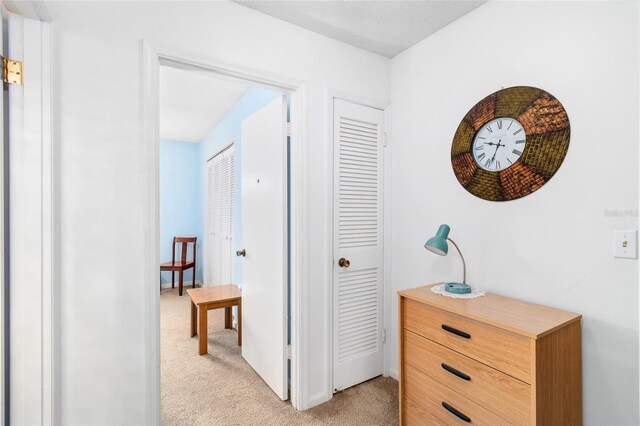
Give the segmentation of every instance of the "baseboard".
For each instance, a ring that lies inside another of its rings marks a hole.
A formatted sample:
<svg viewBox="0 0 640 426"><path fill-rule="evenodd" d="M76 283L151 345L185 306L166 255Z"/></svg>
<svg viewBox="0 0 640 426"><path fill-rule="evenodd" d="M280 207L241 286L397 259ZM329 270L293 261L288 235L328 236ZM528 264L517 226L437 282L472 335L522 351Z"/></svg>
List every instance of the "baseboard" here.
<svg viewBox="0 0 640 426"><path fill-rule="evenodd" d="M399 374L397 370L390 369L390 377L391 377L397 381L399 381Z"/></svg>
<svg viewBox="0 0 640 426"><path fill-rule="evenodd" d="M329 397L326 396L328 395L324 392L320 392L309 398L309 399L303 410L306 410L314 407L324 403L332 399L333 395Z"/></svg>
<svg viewBox="0 0 640 426"><path fill-rule="evenodd" d="M191 278L190 280L183 280L183 288L191 288L192 282ZM160 285L162 289L171 289L171 282L164 282ZM202 287L203 285L202 281L196 280L196 287ZM175 286L176 290L178 287L178 282L176 278Z"/></svg>

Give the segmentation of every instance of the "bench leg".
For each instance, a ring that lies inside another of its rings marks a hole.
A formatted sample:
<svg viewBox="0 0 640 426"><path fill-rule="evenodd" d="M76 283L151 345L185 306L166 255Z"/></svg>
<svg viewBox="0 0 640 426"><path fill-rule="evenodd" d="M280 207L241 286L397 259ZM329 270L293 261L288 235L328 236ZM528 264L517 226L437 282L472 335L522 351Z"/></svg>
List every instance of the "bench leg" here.
<svg viewBox="0 0 640 426"><path fill-rule="evenodd" d="M242 346L242 303L240 302L239 301L237 311L238 317L237 321L238 339L238 346Z"/></svg>
<svg viewBox="0 0 640 426"><path fill-rule="evenodd" d="M190 333L190 337L193 337L197 335L197 308L195 304L191 301L191 312L190 319L191 317L190 324L191 329Z"/></svg>
<svg viewBox="0 0 640 426"><path fill-rule="evenodd" d="M225 307L225 329L228 329L232 328L232 308L230 307Z"/></svg>
<svg viewBox="0 0 640 426"><path fill-rule="evenodd" d="M199 355L203 355L207 354L207 342L208 338L207 331L207 309L206 305L199 305L198 308L198 312L199 322L198 327L199 349Z"/></svg>

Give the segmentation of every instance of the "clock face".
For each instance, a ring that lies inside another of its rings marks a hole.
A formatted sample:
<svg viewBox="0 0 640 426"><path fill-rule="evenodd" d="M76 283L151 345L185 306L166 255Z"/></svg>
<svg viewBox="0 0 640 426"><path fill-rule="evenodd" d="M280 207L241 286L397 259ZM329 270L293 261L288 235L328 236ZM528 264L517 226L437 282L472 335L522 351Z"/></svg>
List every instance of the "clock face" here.
<svg viewBox="0 0 640 426"><path fill-rule="evenodd" d="M526 133L522 125L515 119L508 117L499 117L488 122L479 129L474 137L472 149L474 159L478 166L483 169L489 171L499 171L504 170L512 166L520 157L524 151L526 140Z"/></svg>

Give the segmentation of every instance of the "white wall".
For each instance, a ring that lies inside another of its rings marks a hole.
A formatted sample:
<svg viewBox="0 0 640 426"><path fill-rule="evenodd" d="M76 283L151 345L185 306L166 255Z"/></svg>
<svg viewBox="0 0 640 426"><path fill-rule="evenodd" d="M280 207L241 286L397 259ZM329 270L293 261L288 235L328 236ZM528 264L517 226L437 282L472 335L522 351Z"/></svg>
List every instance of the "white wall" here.
<svg viewBox="0 0 640 426"><path fill-rule="evenodd" d="M461 277L461 264L456 252L444 258L429 253L421 247L442 222L452 225L451 237L460 245L467 262L469 283L490 291L583 314L583 340L584 420L587 425L638 425L638 261L611 258L611 229L638 229L639 63L638 3L634 2L536 2L490 2L436 33L392 60L393 139L392 143L392 282L396 290ZM569 115L572 133L569 151L563 165L550 182L535 193L516 201L497 203L475 198L458 184L450 163L451 140L461 119L474 104L497 89L525 84L545 89L561 100ZM397 348L397 300L393 305L392 348ZM607 217L606 210L634 210L630 217ZM397 369L397 350L393 353L392 368Z"/></svg>
<svg viewBox="0 0 640 426"><path fill-rule="evenodd" d="M327 88L382 101L389 100L389 61L229 2L90 2L82 3L60 2L55 5L55 60L59 94L61 162L61 379L62 423L67 424L145 424L145 376L143 304L143 233L144 227L141 89L141 39L147 40L227 62L291 77L308 83L309 136L311 221L310 256L312 263L307 285L311 304L299 308L311 318L308 352L302 397L308 404L316 404L331 396L326 367L328 321L325 295L331 272L328 252L330 232L322 227L331 211L330 199L326 196L331 183L327 159L331 158L325 102ZM121 282L124 275L132 282Z"/></svg>

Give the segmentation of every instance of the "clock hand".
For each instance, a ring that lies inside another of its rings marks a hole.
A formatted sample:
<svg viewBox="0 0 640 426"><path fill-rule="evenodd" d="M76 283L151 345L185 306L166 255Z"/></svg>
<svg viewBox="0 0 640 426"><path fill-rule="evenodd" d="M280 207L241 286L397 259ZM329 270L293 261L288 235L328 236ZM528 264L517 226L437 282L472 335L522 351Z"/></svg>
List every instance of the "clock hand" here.
<svg viewBox="0 0 640 426"><path fill-rule="evenodd" d="M500 144L501 140L498 140L500 141L496 144L496 150L495 150L492 158L490 163L494 161L498 150L500 147L501 146L505 146Z"/></svg>

